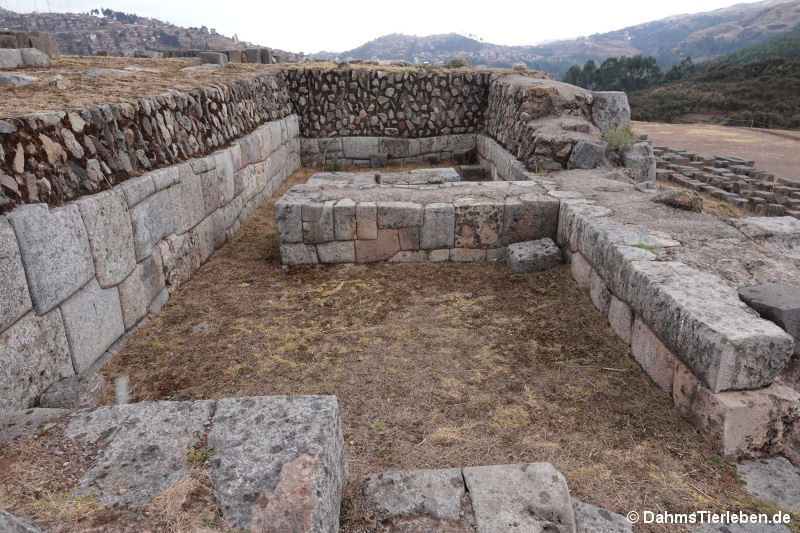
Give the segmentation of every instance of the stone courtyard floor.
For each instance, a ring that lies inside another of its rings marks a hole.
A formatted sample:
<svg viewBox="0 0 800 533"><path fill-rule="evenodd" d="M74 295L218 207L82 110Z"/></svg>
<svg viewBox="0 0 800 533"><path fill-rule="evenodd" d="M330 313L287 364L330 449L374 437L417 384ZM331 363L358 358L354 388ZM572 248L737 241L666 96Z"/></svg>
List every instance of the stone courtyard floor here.
<svg viewBox="0 0 800 533"><path fill-rule="evenodd" d="M640 370L565 267L534 274L512 275L504 262L394 264L281 267L273 209L275 200L292 185L305 182L315 170L303 168L290 177L273 199L257 210L232 241L219 250L170 300L159 315L131 339L127 347L102 370L108 384L107 403L113 403L113 380L120 375L130 376L130 401L207 399L251 395L335 394L339 401L351 480L342 506L343 531L359 531L362 520L352 503L362 475L393 469L433 468L547 461L564 473L573 497L624 514L633 510L689 512L701 509L774 513L774 508L747 495L733 465L720 458L673 409L671 400ZM36 520L50 511L35 500L41 492L29 491L28 502L10 496L14 484L33 484L38 470L19 466L39 452L11 453L0 448L0 468L16 456L15 480L0 481L0 506ZM651 526L653 531L676 531L675 526Z"/></svg>

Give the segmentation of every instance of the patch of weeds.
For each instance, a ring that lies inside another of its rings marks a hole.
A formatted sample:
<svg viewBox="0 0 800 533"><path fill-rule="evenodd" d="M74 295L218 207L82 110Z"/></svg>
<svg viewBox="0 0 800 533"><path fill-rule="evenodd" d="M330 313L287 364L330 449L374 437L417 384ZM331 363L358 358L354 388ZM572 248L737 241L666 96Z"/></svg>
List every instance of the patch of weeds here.
<svg viewBox="0 0 800 533"><path fill-rule="evenodd" d="M651 245L643 243L637 243L632 245L632 247L633 247L650 251L654 249L655 247Z"/></svg>
<svg viewBox="0 0 800 533"><path fill-rule="evenodd" d="M373 430L376 431L380 431L384 428L382 422L375 420L377 421L372 422L369 427Z"/></svg>
<svg viewBox="0 0 800 533"><path fill-rule="evenodd" d="M619 417L615 417L612 424L615 430L621 430L625 428L626 424L625 420L623 418Z"/></svg>
<svg viewBox="0 0 800 533"><path fill-rule="evenodd" d="M483 397L475 401L473 405L474 408L481 411L485 411L490 409L494 407L495 403L493 399L488 397Z"/></svg>
<svg viewBox="0 0 800 533"><path fill-rule="evenodd" d="M79 496L73 495L72 491L60 492L54 492L46 489L40 492L40 497L29 505L29 510L38 515L44 515L53 520L58 522L65 521L73 521L89 517L98 512L101 508L100 504L96 501L98 494L94 492L84 495Z"/></svg>
<svg viewBox="0 0 800 533"><path fill-rule="evenodd" d="M529 419L527 413L519 407L515 406L500 410L495 417L495 421L501 429L511 429L523 427L529 425Z"/></svg>
<svg viewBox="0 0 800 533"><path fill-rule="evenodd" d="M606 128L604 134L604 140L609 144L609 149L621 155L622 153L634 143L635 137L630 125L628 124L619 126L615 125L611 125Z"/></svg>
<svg viewBox="0 0 800 533"><path fill-rule="evenodd" d="M339 162L337 158L335 158L331 161L330 166L330 170L334 172L337 172L342 170L342 166L340 162Z"/></svg>
<svg viewBox="0 0 800 533"><path fill-rule="evenodd" d="M255 370L252 366L248 365L242 365L237 369L236 374L242 376L252 375L251 374L256 371Z"/></svg>
<svg viewBox="0 0 800 533"><path fill-rule="evenodd" d="M214 455L214 450L206 446L196 446L191 448L187 454L187 460L192 466L201 467L205 465Z"/></svg>
<svg viewBox="0 0 800 533"><path fill-rule="evenodd" d="M712 455L707 458L708 462L714 467L718 469L720 469L724 467L724 463L722 458L718 455Z"/></svg>

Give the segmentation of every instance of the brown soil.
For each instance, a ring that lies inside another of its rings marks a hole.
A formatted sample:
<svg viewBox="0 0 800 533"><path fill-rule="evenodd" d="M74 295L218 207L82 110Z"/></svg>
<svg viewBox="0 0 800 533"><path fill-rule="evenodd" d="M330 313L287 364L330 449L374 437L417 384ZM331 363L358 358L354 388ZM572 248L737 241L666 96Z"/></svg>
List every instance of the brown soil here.
<svg viewBox="0 0 800 533"><path fill-rule="evenodd" d="M683 149L715 156L734 156L755 160L756 168L772 173L778 177L800 182L800 132L732 127L702 124L669 124L649 122L633 122L635 132L647 134L654 145L663 145L678 149Z"/></svg>
<svg viewBox="0 0 800 533"><path fill-rule="evenodd" d="M301 169L243 226L235 238L212 257L185 286L176 291L160 314L133 337L126 348L102 371L109 384L122 373L130 377L131 401L182 400L250 395L335 394L339 401L349 468L354 477L347 494L353 494L360 476L383 470L549 461L565 474L573 497L623 513L633 510L674 511L715 510L774 511L771 507L748 496L733 470L673 409L670 399L646 377L570 275L567 267L529 275L511 275L504 262L281 267L273 213L274 201L291 185L304 182L314 170ZM345 501L342 518L344 531L355 531L370 522ZM35 517L7 485L0 484L0 504ZM42 451L15 460L18 472L25 463ZM157 514L138 524L162 524ZM675 527L652 526L651 531L675 531Z"/></svg>

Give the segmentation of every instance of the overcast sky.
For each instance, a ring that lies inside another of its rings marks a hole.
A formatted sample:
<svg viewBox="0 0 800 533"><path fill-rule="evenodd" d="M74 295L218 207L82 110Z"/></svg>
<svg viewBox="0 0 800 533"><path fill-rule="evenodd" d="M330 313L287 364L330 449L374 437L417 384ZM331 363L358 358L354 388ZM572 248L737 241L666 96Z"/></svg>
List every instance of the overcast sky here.
<svg viewBox="0 0 800 533"><path fill-rule="evenodd" d="M605 32L677 14L707 11L733 4L731 0L616 1L572 0L568 2L532 0L492 0L488 2L450 2L439 0L403 0L392 2L371 0L302 0L256 0L0 0L0 6L18 12L40 11L83 12L102 7L160 19L182 26L208 26L229 37L235 33L244 40L289 51L311 53L323 50L339 52L351 49L380 36L391 33L422 35L453 32L476 35L491 43L510 45L532 44Z"/></svg>

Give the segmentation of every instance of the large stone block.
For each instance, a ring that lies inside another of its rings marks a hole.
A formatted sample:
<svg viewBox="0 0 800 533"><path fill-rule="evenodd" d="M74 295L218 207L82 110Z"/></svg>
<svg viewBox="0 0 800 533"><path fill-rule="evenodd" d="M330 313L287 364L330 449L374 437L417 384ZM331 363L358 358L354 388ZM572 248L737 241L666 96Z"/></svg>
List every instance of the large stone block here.
<svg viewBox="0 0 800 533"><path fill-rule="evenodd" d="M571 254L570 263L570 268L572 277L579 286L585 290L589 290L591 277L593 269L584 256L578 252Z"/></svg>
<svg viewBox="0 0 800 533"><path fill-rule="evenodd" d="M504 204L493 201L473 198L460 198L455 200L455 248L478 248L483 249L500 247L503 227Z"/></svg>
<svg viewBox="0 0 800 533"><path fill-rule="evenodd" d="M560 250L550 238L538 240L509 244L507 248L507 258L510 269L515 273L524 273L535 272L554 268L560 265L562 261L562 255Z"/></svg>
<svg viewBox="0 0 800 533"><path fill-rule="evenodd" d="M417 203L400 201L390 201L388 202L377 202L377 214L378 218L377 227L380 229L394 229L408 227L421 226L423 222L423 206Z"/></svg>
<svg viewBox="0 0 800 533"><path fill-rule="evenodd" d="M178 171L180 178L179 182L168 189L171 203L174 223L174 231L178 234L183 234L193 228L205 217L206 209L204 202L204 196L200 178L194 173L188 163L181 164Z"/></svg>
<svg viewBox="0 0 800 533"><path fill-rule="evenodd" d="M420 239L420 248L429 250L447 248L451 248L454 246L455 218L455 209L453 205L448 203L433 203L425 205L424 212L423 223L421 228Z"/></svg>
<svg viewBox="0 0 800 533"><path fill-rule="evenodd" d="M377 219L377 205L373 202L360 202L356 207L357 234L358 240L367 240L376 239L378 234Z"/></svg>
<svg viewBox="0 0 800 533"><path fill-rule="evenodd" d="M33 523L27 520L16 517L0 509L0 531L8 533L41 533L41 530Z"/></svg>
<svg viewBox="0 0 800 533"><path fill-rule="evenodd" d="M315 244L329 242L335 240L334 227L334 209L335 201L327 201L323 203L311 203L303 204L302 208L303 230L303 242L307 244Z"/></svg>
<svg viewBox="0 0 800 533"><path fill-rule="evenodd" d="M472 501L478 533L514 532L534 532L575 533L576 529L574 509L564 476L549 463L522 464L469 467L461 469Z"/></svg>
<svg viewBox="0 0 800 533"><path fill-rule="evenodd" d="M670 352L646 324L637 318L634 322L630 333L631 341L631 353L634 359L640 364L642 368L659 387L670 395L672 395L674 374L677 368L678 360L675 355Z"/></svg>
<svg viewBox="0 0 800 533"><path fill-rule="evenodd" d="M178 402L163 402L125 404L91 410L78 411L70 420L65 431L68 437L99 445L102 451L82 477L75 491L76 495L92 495L99 504L116 507L126 505L139 506L147 504L152 497L173 486L185 476L191 466L186 456L204 433L213 411L214 401Z"/></svg>
<svg viewBox="0 0 800 533"><path fill-rule="evenodd" d="M611 327L615 334L626 344L630 344L631 340L631 332L633 321L633 313L629 306L624 302L620 300L612 294L608 312L608 320Z"/></svg>
<svg viewBox="0 0 800 533"><path fill-rule="evenodd" d="M575 513L576 529L576 533L633 533L633 525L626 517L592 505L573 499L572 502Z"/></svg>
<svg viewBox="0 0 800 533"><path fill-rule="evenodd" d="M131 218L134 240L136 260L140 261L151 254L156 243L174 230L174 222L169 192L163 189L142 201L131 209Z"/></svg>
<svg viewBox="0 0 800 533"><path fill-rule="evenodd" d="M595 124L601 131L605 131L609 126L622 126L630 124L631 113L626 93L619 91L593 91L592 119Z"/></svg>
<svg viewBox="0 0 800 533"><path fill-rule="evenodd" d="M745 391L731 391L714 393L707 387L684 364L678 363L673 382L673 401L679 413L688 420L726 457L733 460L781 451L800 417L800 393L788 386L776 384L760 389Z"/></svg>
<svg viewBox="0 0 800 533"><path fill-rule="evenodd" d="M400 245L398 230L394 229L377 229L376 239L366 240L359 240L355 241L356 260L359 263L368 263L373 262L386 261L390 259L401 250Z"/></svg>
<svg viewBox="0 0 800 533"><path fill-rule="evenodd" d="M348 159L368 159L379 152L379 139L376 137L344 137L342 140L342 148L344 152L344 157Z"/></svg>
<svg viewBox="0 0 800 533"><path fill-rule="evenodd" d="M16 237L11 225L5 218L0 218L0 333L27 313L32 307L31 301L24 270Z"/></svg>
<svg viewBox="0 0 800 533"><path fill-rule="evenodd" d="M79 373L86 371L96 359L100 357L125 331L117 288L104 289L93 279L61 305L61 310L67 338L75 369Z"/></svg>
<svg viewBox="0 0 800 533"><path fill-rule="evenodd" d="M608 289L606 282L595 269L592 269L589 281L589 292L590 300L595 307L599 311L604 314L607 314L609 308L612 294Z"/></svg>
<svg viewBox="0 0 800 533"><path fill-rule="evenodd" d="M792 336L795 341L795 353L800 355L800 287L778 284L764 284L752 286L743 287L738 290L740 298L759 313L761 317L774 322Z"/></svg>
<svg viewBox="0 0 800 533"><path fill-rule="evenodd" d="M727 390L750 389L768 386L789 361L793 351L793 339L775 324L758 317L740 300L736 291L715 275L697 270L677 262L634 261L627 263L626 287L627 301L671 351L677 356L715 392Z"/></svg>
<svg viewBox="0 0 800 533"><path fill-rule="evenodd" d="M319 244L316 246L318 258L320 263L351 263L355 262L355 246L353 241L343 241L339 242L331 242Z"/></svg>
<svg viewBox="0 0 800 533"><path fill-rule="evenodd" d="M39 405L43 408L56 408L75 409L94 408L101 404L105 390L105 381L99 373L86 373L64 378L51 384L43 393L40 398Z"/></svg>
<svg viewBox="0 0 800 533"><path fill-rule="evenodd" d="M127 202L128 207L132 207L151 195L156 191L154 182L151 174L147 174L142 176L132 178L127 180L117 187L123 192Z"/></svg>
<svg viewBox="0 0 800 533"><path fill-rule="evenodd" d="M108 287L118 284L130 274L136 264L133 239L133 233L127 204L123 193L118 190L110 190L79 199L78 204L87 232L92 251L96 275L101 287Z"/></svg>
<svg viewBox="0 0 800 533"><path fill-rule="evenodd" d="M227 524L235 528L250 528L255 531L331 532L338 530L340 502L347 475L342 430L336 397L331 396L296 396L292 397L259 397L218 400L208 436L208 445L216 451L209 465L215 495Z"/></svg>
<svg viewBox="0 0 800 533"><path fill-rule="evenodd" d="M33 406L42 392L53 382L74 374L74 372L60 311L54 310L38 318L32 311L20 319L12 326L0 334L0 411L25 409Z"/></svg>
<svg viewBox="0 0 800 533"><path fill-rule="evenodd" d="M283 195L275 204L275 213L278 239L280 243L297 243L302 242L303 238L302 204Z"/></svg>
<svg viewBox="0 0 800 533"><path fill-rule="evenodd" d="M33 305L39 316L51 310L84 285L94 274L94 267L87 232L76 205L70 205L50 211L42 204L22 206L16 209L8 217L14 229L19 243L21 256L26 272Z"/></svg>
<svg viewBox="0 0 800 533"><path fill-rule="evenodd" d="M47 54L35 48L22 48L19 50L24 66L41 67L48 67L50 64L50 59Z"/></svg>
<svg viewBox="0 0 800 533"><path fill-rule="evenodd" d="M222 66L226 66L228 64L229 60L227 53L213 52L200 52L199 57L201 63L206 64L217 64Z"/></svg>
<svg viewBox="0 0 800 533"><path fill-rule="evenodd" d="M19 67L24 64L21 54L19 49L4 48L0 48L0 68L7 69L14 69Z"/></svg>
<svg viewBox="0 0 800 533"><path fill-rule="evenodd" d="M207 251L202 248L208 243L201 243L199 234L195 230L179 235L171 234L157 244L162 261L166 284L170 292L187 282L202 263L202 257Z"/></svg>
<svg viewBox="0 0 800 533"><path fill-rule="evenodd" d="M645 142L635 143L623 152L623 165L627 168L635 170L634 179L637 182L651 182L655 180L656 176L656 160L651 146Z"/></svg>
<svg viewBox="0 0 800 533"><path fill-rule="evenodd" d="M311 264L317 264L319 261L315 246L298 243L280 244L280 251L283 264L288 265Z"/></svg>
<svg viewBox="0 0 800 533"><path fill-rule="evenodd" d="M353 240L357 238L356 202L350 199L341 199L334 206L334 233L336 241L344 241Z"/></svg>
<svg viewBox="0 0 800 533"><path fill-rule="evenodd" d="M608 144L604 141L598 141L580 140L574 145L567 164L567 169L595 169L600 162L608 149Z"/></svg>

